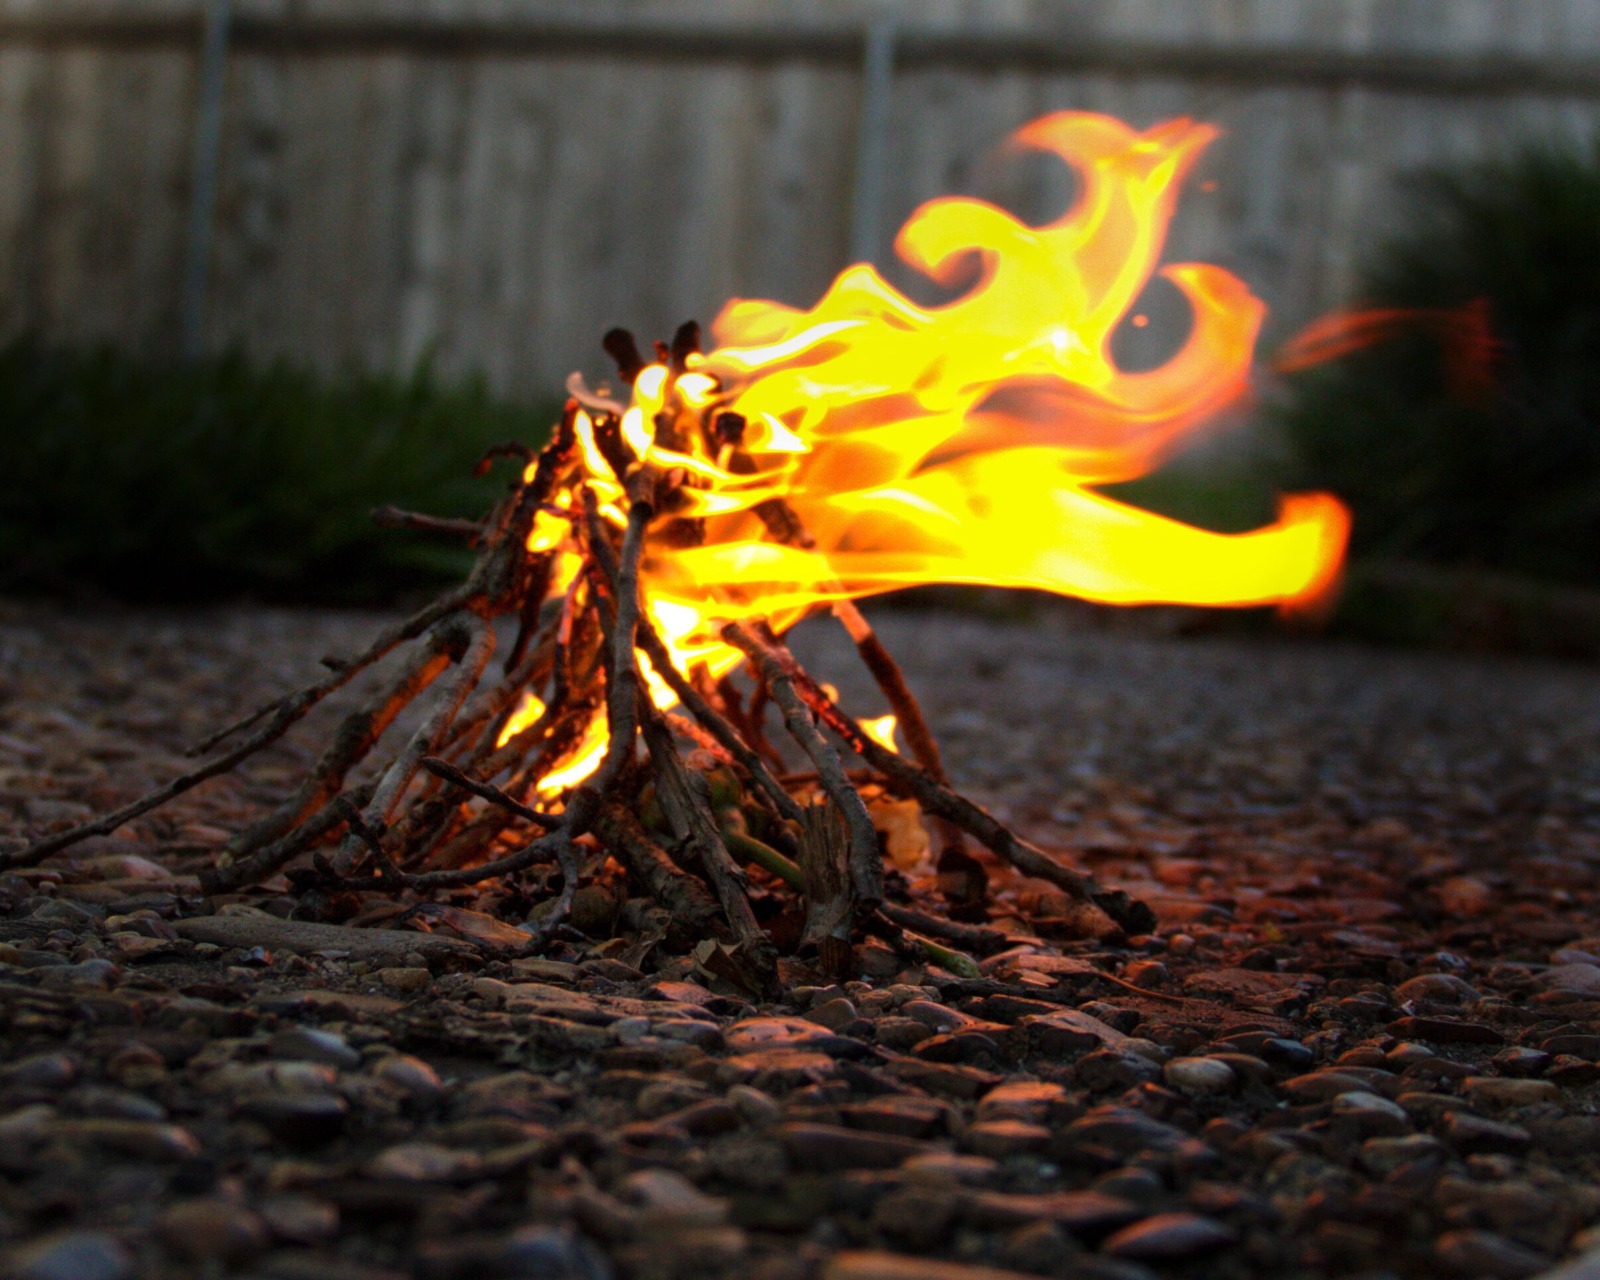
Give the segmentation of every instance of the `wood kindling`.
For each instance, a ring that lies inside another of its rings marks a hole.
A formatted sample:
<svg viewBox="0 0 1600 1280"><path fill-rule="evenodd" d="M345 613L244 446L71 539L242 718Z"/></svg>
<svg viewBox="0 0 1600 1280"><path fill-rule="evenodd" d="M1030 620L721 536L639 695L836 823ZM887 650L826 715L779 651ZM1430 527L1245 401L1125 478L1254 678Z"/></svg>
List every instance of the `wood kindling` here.
<svg viewBox="0 0 1600 1280"><path fill-rule="evenodd" d="M720 639L744 656L746 679L679 664L649 593L662 560L705 536L706 521L683 517L693 473L633 458L615 399L578 382L551 442L538 453L516 445L492 449L483 466L505 457L518 468L508 492L481 521L443 521L385 508L379 521L413 533L467 538L476 556L463 583L381 632L354 657L327 659L328 673L226 727L196 749L208 759L133 803L0 859L0 868L33 866L91 836L107 834L264 751L336 693L348 701L311 768L275 807L228 842L200 878L207 894L241 893L282 872L307 904L355 892L396 897L425 909L428 898L502 881L547 898L527 927L531 946L558 936L584 876L624 877L671 916L675 933L714 946L696 961L760 994L779 981L779 946L763 924L782 914L804 914L801 953L835 977L849 972L853 942L873 933L898 949L970 978L979 972L967 952L992 953L1009 944L1000 930L952 922L887 879L871 806L885 793L913 798L950 844L969 834L1023 874L1048 880L1131 932L1149 932L1150 909L1030 844L951 787L930 728L896 662L839 584L823 593L897 717L912 755L909 760L871 740L745 601L705 605L702 640ZM684 450L714 439L737 475L754 467L737 432L683 405L657 418L656 437ZM774 500L761 515L773 539L815 550L794 511ZM691 367L699 330L686 325L660 353L672 380ZM606 341L628 383L643 365L632 338L611 334ZM766 732L766 710L777 706L792 761L803 757L811 771L797 776ZM496 664L497 629L511 651ZM383 664L362 692L351 683Z"/></svg>

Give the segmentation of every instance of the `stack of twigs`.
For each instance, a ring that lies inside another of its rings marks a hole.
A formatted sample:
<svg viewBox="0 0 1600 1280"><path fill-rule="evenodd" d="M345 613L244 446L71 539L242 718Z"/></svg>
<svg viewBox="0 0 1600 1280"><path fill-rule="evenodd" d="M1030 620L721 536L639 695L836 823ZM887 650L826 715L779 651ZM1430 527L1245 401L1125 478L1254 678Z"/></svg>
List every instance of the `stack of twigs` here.
<svg viewBox="0 0 1600 1280"><path fill-rule="evenodd" d="M619 432L619 405L574 383L564 418L542 453L507 445L484 458L512 457L522 469L510 492L480 524L385 511L384 522L470 539L478 557L464 583L382 633L352 659L324 659L330 673L199 744L200 765L122 809L35 843L7 861L31 866L89 836L107 833L262 751L336 691L391 654L398 657L382 686L341 721L309 775L274 810L232 839L201 879L212 894L240 891L285 870L303 896L360 890L420 898L468 885L558 871L561 887L539 917L542 937L561 929L585 867L611 859L690 936L720 940L719 962L748 986L773 982L778 951L753 910L747 864L798 894L805 921L800 943L834 973L849 966L851 937L866 931L957 970L970 964L955 947L981 948L1000 935L885 900L883 857L862 788L915 800L949 851L971 836L1022 874L1045 880L1134 934L1154 926L1150 909L1037 849L948 785L931 733L897 666L852 604L832 606L897 716L914 761L879 744L804 670L770 625L748 621L723 625L720 638L746 655L745 682L679 670L641 603L641 556L694 539L697 522L674 515L686 477L635 459ZM586 779L553 796L539 787L603 713L607 734L603 761ZM603 520L573 428L579 411L591 414L593 440L626 493ZM695 415L685 408L680 422L657 422L657 433L698 431L737 451L740 424L732 413ZM788 776L762 725L773 703L810 771ZM773 538L804 542L805 531L780 501L759 512ZM630 337L616 330L606 340L626 383L644 367ZM528 550L540 514L567 521L571 532L547 551ZM676 375L697 348L698 330L687 325L660 357ZM673 710L660 711L641 680L640 653L678 698ZM536 720L507 732L530 691L543 703ZM421 720L407 735L385 733L413 703ZM507 654L492 671L498 624L511 637ZM579 570L556 577L560 554L579 556Z"/></svg>

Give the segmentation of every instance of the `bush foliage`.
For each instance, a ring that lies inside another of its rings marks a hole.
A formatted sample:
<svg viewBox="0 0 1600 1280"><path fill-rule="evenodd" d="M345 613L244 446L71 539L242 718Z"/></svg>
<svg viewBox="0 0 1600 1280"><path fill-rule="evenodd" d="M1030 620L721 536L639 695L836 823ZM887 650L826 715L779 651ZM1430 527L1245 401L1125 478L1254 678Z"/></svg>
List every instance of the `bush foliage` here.
<svg viewBox="0 0 1600 1280"><path fill-rule="evenodd" d="M1285 487L1329 488L1355 509L1353 554L1491 569L1560 582L1600 585L1600 152L1546 148L1449 172L1434 172L1418 182L1406 227L1374 250L1362 274L1365 304L1416 311L1397 337L1289 379L1289 395L1278 411L1295 459ZM1479 299L1487 317L1489 344L1473 344L1470 325L1457 323Z"/></svg>
<svg viewBox="0 0 1600 1280"><path fill-rule="evenodd" d="M478 382L444 384L425 366L404 379L362 375L327 381L284 364L258 365L235 353L192 364L151 365L105 349L76 352L18 340L0 353L0 591L94 588L131 600L190 600L247 594L268 598L377 603L461 571L466 553L410 532L379 529L370 520L371 509L387 502L440 515L476 516L488 508L505 477L474 478L473 467L487 446L510 439L539 444L555 411L499 402Z"/></svg>

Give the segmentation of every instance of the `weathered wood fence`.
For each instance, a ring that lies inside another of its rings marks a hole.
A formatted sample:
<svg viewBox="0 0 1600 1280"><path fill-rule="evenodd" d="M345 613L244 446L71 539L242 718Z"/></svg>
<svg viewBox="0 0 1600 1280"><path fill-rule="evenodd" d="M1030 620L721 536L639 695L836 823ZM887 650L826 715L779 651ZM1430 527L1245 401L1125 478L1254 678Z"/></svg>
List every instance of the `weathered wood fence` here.
<svg viewBox="0 0 1600 1280"><path fill-rule="evenodd" d="M857 248L884 260L894 227L921 201L941 193L981 194L1037 218L1067 198L1066 175L999 148L1009 131L1047 109L1103 109L1143 125L1178 114L1211 119L1226 129L1174 223L1171 256L1217 261L1241 273L1273 307L1280 331L1347 297L1355 254L1391 220L1415 166L1496 150L1529 138L1589 139L1600 131L1600 0L846 0L546 0L474 4L457 0L233 0L227 32L214 204L205 200L204 0L0 0L0 329L170 351L184 329L185 256L201 249L202 341L286 354L323 365L403 366L430 352L448 369L480 369L509 392L553 391L572 366L598 367L596 336L614 322L656 335L741 293L809 304Z"/></svg>

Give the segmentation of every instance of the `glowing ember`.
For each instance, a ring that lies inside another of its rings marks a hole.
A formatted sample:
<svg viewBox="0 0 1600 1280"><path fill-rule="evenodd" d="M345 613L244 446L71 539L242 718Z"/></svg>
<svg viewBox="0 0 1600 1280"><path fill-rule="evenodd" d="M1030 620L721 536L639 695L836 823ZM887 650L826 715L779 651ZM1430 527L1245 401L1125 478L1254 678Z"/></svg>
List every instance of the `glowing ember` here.
<svg viewBox="0 0 1600 1280"><path fill-rule="evenodd" d="M725 621L760 618L781 631L814 607L916 584L959 583L1036 588L1103 602L1214 605L1306 604L1327 591L1337 573L1348 529L1346 509L1326 494L1287 497L1271 526L1234 536L1199 530L1107 498L1093 486L1139 477L1246 389L1264 307L1238 278L1214 266L1184 263L1159 269L1189 300L1194 320L1184 345L1160 368L1129 374L1111 361L1110 340L1155 272L1181 181L1216 131L1183 119L1140 133L1109 117L1064 112L1035 121L1015 135L1019 145L1055 153L1080 174L1081 194L1061 220L1035 229L981 200L942 198L920 208L898 234L896 253L935 282L953 288L977 266L977 282L950 303L922 308L895 290L870 265L851 266L809 312L761 301L733 301L714 322L715 350L640 370L627 408L590 396L574 420L581 466L534 528L530 551L564 547L587 486L607 522L625 524L627 476L638 462L684 477L677 508L659 515L645 543L640 596L678 666L722 675L744 660L718 636ZM586 777L605 751L605 722L598 709L586 732L537 786L547 796ZM582 563L574 540L551 586L561 592ZM537 718L543 705L531 700L503 732L502 743ZM657 707L672 706L671 691L649 678ZM878 724L873 736L892 743L893 725Z"/></svg>

